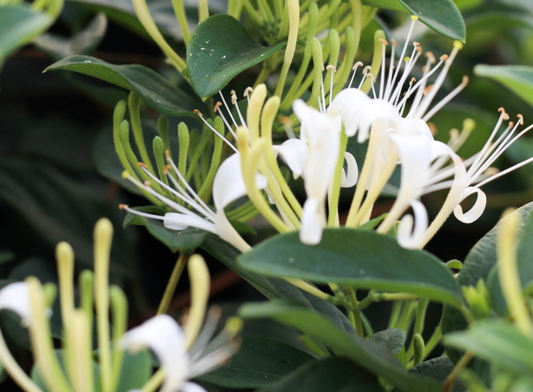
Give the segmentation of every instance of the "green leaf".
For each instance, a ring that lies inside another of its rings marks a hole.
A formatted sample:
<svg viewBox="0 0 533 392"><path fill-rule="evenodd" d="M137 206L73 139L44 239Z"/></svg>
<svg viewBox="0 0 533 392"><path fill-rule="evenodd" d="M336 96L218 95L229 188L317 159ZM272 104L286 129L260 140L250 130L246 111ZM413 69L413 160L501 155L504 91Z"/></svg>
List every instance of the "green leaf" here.
<svg viewBox="0 0 533 392"><path fill-rule="evenodd" d="M271 47L263 47L250 38L240 23L229 15L220 14L212 16L203 22L194 30L187 48L187 64L192 85L195 90L201 98L205 99L216 93L226 86L232 78L247 69L263 61L285 46L287 42L283 42Z"/></svg>
<svg viewBox="0 0 533 392"><path fill-rule="evenodd" d="M284 298L296 301L317 313L321 314L342 330L351 334L356 331L345 315L335 306L313 295L299 289L293 285L282 279L276 278L267 278L257 274L248 271L236 262L237 257L241 253L228 243L213 235L208 235L201 247L231 269L237 273L266 297L271 300Z"/></svg>
<svg viewBox="0 0 533 392"><path fill-rule="evenodd" d="M479 76L487 77L500 83L523 99L529 104L533 106L533 67L514 65L493 66L489 65L480 64L475 66L474 73Z"/></svg>
<svg viewBox="0 0 533 392"><path fill-rule="evenodd" d="M0 265L6 263L7 263L15 259L15 253L10 251L0 250Z"/></svg>
<svg viewBox="0 0 533 392"><path fill-rule="evenodd" d="M533 349L533 341L518 331L515 326L503 320L483 320L472 325L467 331L450 333L444 336L443 341L445 345L450 346L464 350L472 351L476 356L480 357L494 365L508 370L516 374L522 374L531 376L533 369L532 355Z"/></svg>
<svg viewBox="0 0 533 392"><path fill-rule="evenodd" d="M242 345L237 354L232 357L229 364L208 374L202 376L198 379L229 388L256 388L273 382L282 379L282 377L313 359L310 355L285 343L273 339L243 336Z"/></svg>
<svg viewBox="0 0 533 392"><path fill-rule="evenodd" d="M465 41L466 37L466 29L464 21L459 10L452 0L362 0L363 4L398 11L407 11L413 15L415 15L426 25L437 32L451 39Z"/></svg>
<svg viewBox="0 0 533 392"><path fill-rule="evenodd" d="M433 358L418 364L410 369L409 372L412 373L430 377L435 379L442 383L445 381L455 366L455 365L449 358L445 356L440 356L442 357ZM453 385L450 392L466 392L467 390L463 383L458 379Z"/></svg>
<svg viewBox="0 0 533 392"><path fill-rule="evenodd" d="M142 350L135 354L131 354L126 351L125 352L118 385L116 392L126 392L137 389L137 390L141 389L151 376L152 374L152 356L149 350Z"/></svg>
<svg viewBox="0 0 533 392"><path fill-rule="evenodd" d="M49 15L32 10L25 4L19 5L4 5L0 6L0 66L8 55L15 51L20 47L30 43L36 37L41 34L52 24L53 20Z"/></svg>
<svg viewBox="0 0 533 392"><path fill-rule="evenodd" d="M164 227L162 221L146 218L141 216L128 213L124 220L124 228L133 225L138 225L145 226L152 235L165 245L173 252L179 251L185 253L191 252L201 245L207 236L207 232L194 228L190 228L179 231L170 230ZM146 207L138 207L133 209L143 212L161 215L165 214L157 207L151 205Z"/></svg>
<svg viewBox="0 0 533 392"><path fill-rule="evenodd" d="M72 37L67 38L58 34L47 33L40 36L35 41L36 46L47 54L56 61L66 57L78 54L89 55L97 48L104 36L107 28L107 19L104 13L98 13L87 25L84 29L79 32Z"/></svg>
<svg viewBox="0 0 533 392"><path fill-rule="evenodd" d="M385 330L376 333L367 340L387 348L391 353L395 355L399 353L404 346L406 339L406 335L404 330L397 328L393 328Z"/></svg>
<svg viewBox="0 0 533 392"><path fill-rule="evenodd" d="M452 274L442 262L427 252L419 250L408 250L401 247L394 238L370 231L339 228L324 230L321 243L313 247L300 242L298 232L278 235L263 242L238 258L238 263L248 270L265 276L298 278L308 281L320 283L336 283L366 289L411 293L440 302L461 306L461 291Z"/></svg>
<svg viewBox="0 0 533 392"><path fill-rule="evenodd" d="M257 392L321 392L325 391L332 392L361 391L359 392L381 392L382 389L376 377L369 372L362 369L346 359L342 358L328 358L318 361L313 361L303 366L280 381L259 389Z"/></svg>
<svg viewBox="0 0 533 392"><path fill-rule="evenodd" d="M324 317L304 308L285 301L273 301L268 303L251 303L243 305L239 311L239 315L244 318L263 318L268 317L298 329L314 340L321 342L332 349L336 355L346 357L361 367L378 376L383 377L400 390L406 392L425 392L442 391L442 387L436 381L412 375L407 372L396 357L386 349L357 336L349 334L341 330Z"/></svg>
<svg viewBox="0 0 533 392"><path fill-rule="evenodd" d="M464 42L466 39L466 27L461 13L452 0L398 0L412 15L416 15L422 22L432 29L448 38Z"/></svg>
<svg viewBox="0 0 533 392"><path fill-rule="evenodd" d="M148 106L160 112L171 116L188 115L193 115L192 111L195 109L195 102L185 93L152 70L144 66L138 65L114 65L90 56L75 55L57 62L46 68L44 72L55 70L68 70L95 77L123 88L130 91L136 92Z"/></svg>

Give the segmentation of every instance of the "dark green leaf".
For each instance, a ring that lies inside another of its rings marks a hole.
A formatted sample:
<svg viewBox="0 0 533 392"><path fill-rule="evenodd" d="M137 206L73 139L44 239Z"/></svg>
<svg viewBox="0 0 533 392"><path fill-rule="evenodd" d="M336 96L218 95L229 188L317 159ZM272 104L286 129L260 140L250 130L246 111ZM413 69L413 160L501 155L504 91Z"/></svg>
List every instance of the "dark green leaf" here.
<svg viewBox="0 0 533 392"><path fill-rule="evenodd" d="M229 15L220 14L212 16L203 22L197 27L192 35L187 48L187 64L192 85L200 97L205 99L221 90L234 77L246 69L263 61L285 46L287 42L283 42L271 47L264 47L252 40L239 22Z"/></svg>
<svg viewBox="0 0 533 392"><path fill-rule="evenodd" d="M363 4L381 8L389 9L399 11L407 11L413 15L415 15L425 24L437 32L451 39L459 40L464 42L466 37L466 28L461 14L459 10L452 0L363 0Z"/></svg>
<svg viewBox="0 0 533 392"><path fill-rule="evenodd" d="M355 329L345 315L335 306L313 295L299 289L293 285L282 279L276 278L267 278L257 274L248 271L236 262L236 258L241 253L228 243L213 235L208 235L201 247L238 274L253 286L267 298L272 300L283 298L297 301L313 311L323 315L340 329L349 333L354 333Z"/></svg>
<svg viewBox="0 0 533 392"><path fill-rule="evenodd" d="M406 340L406 336L405 332L401 329L397 328L393 328L378 332L371 336L368 340L372 342L380 345L388 349L391 353L395 355L399 353L404 346Z"/></svg>
<svg viewBox="0 0 533 392"><path fill-rule="evenodd" d="M348 334L337 327L324 317L305 308L285 301L273 301L268 303L251 303L243 305L239 311L239 315L244 318L261 318L268 317L298 329L314 340L321 342L332 349L336 355L343 356L376 375L383 377L400 390L406 392L425 392L442 391L442 387L436 382L427 378L417 377L408 373L395 356L386 349L357 336Z"/></svg>
<svg viewBox="0 0 533 392"><path fill-rule="evenodd" d="M448 376L455 366L455 365L449 358L445 356L440 357L434 358L420 363L409 370L409 372L426 376L430 377L437 380L443 384ZM453 385L450 392L466 392L466 387L458 379Z"/></svg>
<svg viewBox="0 0 533 392"><path fill-rule="evenodd" d="M514 65L493 66L489 65L480 64L474 67L474 73L479 76L487 77L496 81L502 84L523 99L528 103L533 106L533 67Z"/></svg>
<svg viewBox="0 0 533 392"><path fill-rule="evenodd" d="M448 346L471 351L476 355L493 364L517 374L531 375L533 371L533 364L531 360L531 354L533 351L533 341L523 334L513 325L503 320L484 320L473 324L467 331L450 333L444 336L443 343Z"/></svg>
<svg viewBox="0 0 533 392"><path fill-rule="evenodd" d="M148 380L152 374L152 356L149 350L143 350L135 354L131 354L126 351L124 354L124 358L120 375L119 383L116 392L126 392L137 389L137 390L141 389Z"/></svg>
<svg viewBox="0 0 533 392"><path fill-rule="evenodd" d="M53 70L68 70L95 77L123 88L130 91L137 93L146 104L152 108L164 114L173 116L186 115L193 115L192 111L195 109L195 104L188 95L149 68L139 65L114 65L90 56L75 55L62 60L53 64L45 69L45 72Z"/></svg>
<svg viewBox="0 0 533 392"><path fill-rule="evenodd" d="M12 261L15 257L15 253L8 251L0 250L0 265Z"/></svg>
<svg viewBox="0 0 533 392"><path fill-rule="evenodd" d="M35 41L36 46L47 54L56 61L66 57L78 54L87 55L91 54L97 47L100 43L104 36L107 28L107 19L104 13L99 13L92 19L85 29L81 31L72 37L66 38L57 34L47 33L39 37Z"/></svg>
<svg viewBox="0 0 533 392"><path fill-rule="evenodd" d="M36 37L45 31L51 24L53 20L49 15L32 10L25 4L19 5L4 5L0 6L0 66L5 58L20 47L29 43Z"/></svg>
<svg viewBox="0 0 533 392"><path fill-rule="evenodd" d="M397 0L412 14L417 16L424 24L441 34L451 39L458 40L464 42L466 38L466 29L464 21L459 10L452 0Z"/></svg>
<svg viewBox="0 0 533 392"><path fill-rule="evenodd" d="M177 252L178 250L184 253L188 253L193 251L202 244L207 234L207 232L194 228L190 228L179 231L170 230L164 227L163 223L159 220L149 219L141 216L128 213L124 220L124 226L125 228L131 225L138 225L145 226L152 235L168 247L173 252ZM143 212L164 215L159 208L152 206L148 206L146 207L138 207L134 209Z"/></svg>
<svg viewBox="0 0 533 392"><path fill-rule="evenodd" d="M369 372L362 369L346 359L342 358L328 358L318 361L313 361L303 366L283 379L277 382L257 390L257 392L345 392L349 391L372 392L381 392L382 389L376 377Z"/></svg>
<svg viewBox="0 0 533 392"><path fill-rule="evenodd" d="M324 230L320 245L312 246L301 243L298 232L278 235L263 242L238 258L239 264L252 272L271 277L285 277L296 278L319 283L337 283L360 288L411 293L437 301L458 306L461 304L461 292L452 274L440 260L425 251L404 249L397 243L396 239L370 231L340 228Z"/></svg>
<svg viewBox="0 0 533 392"><path fill-rule="evenodd" d="M53 247L62 241L68 242L74 250L78 266L84 268L93 268L93 228L98 219L105 217L109 218L116 228L120 227L120 212L115 206L105 202L105 191L100 195L96 194L92 188L88 188L66 177L55 169L41 162L33 164L19 159L5 157L0 160L0 198L17 211L46 243ZM117 230L114 234L110 271L114 274L133 276L135 269L135 256L132 251L130 240L124 231Z"/></svg>
<svg viewBox="0 0 533 392"><path fill-rule="evenodd" d="M287 344L276 340L271 339L245 336L241 347L237 354L233 356L229 364L215 371L200 377L200 380L205 381L228 388L256 388L262 385L274 382L280 379L287 374L313 359L310 355Z"/></svg>

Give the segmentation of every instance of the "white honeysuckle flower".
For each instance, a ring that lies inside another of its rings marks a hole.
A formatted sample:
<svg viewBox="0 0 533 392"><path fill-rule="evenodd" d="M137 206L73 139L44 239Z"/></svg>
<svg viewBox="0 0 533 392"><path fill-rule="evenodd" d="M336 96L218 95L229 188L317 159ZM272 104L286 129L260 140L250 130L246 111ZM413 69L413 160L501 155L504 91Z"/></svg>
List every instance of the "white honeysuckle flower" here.
<svg viewBox="0 0 533 392"><path fill-rule="evenodd" d="M167 158L172 170L166 173L174 188L167 185L143 167L146 174L163 188L185 202L197 212L194 212L157 192L148 184L144 184L131 177L127 178L140 188L151 194L177 212L168 212L163 216L141 212L122 205L121 208L131 213L152 219L162 220L165 227L172 230L181 230L192 227L207 231L217 235L237 248L242 251L248 249L248 245L237 232L225 215L224 208L234 201L246 195L246 189L242 177L240 157L238 152L225 160L219 167L214 179L213 188L213 196L216 212L213 212L209 206L203 202L193 189L187 183L185 179L169 156ZM263 189L266 185L266 178L258 174L256 178L258 188Z"/></svg>
<svg viewBox="0 0 533 392"><path fill-rule="evenodd" d="M228 340L219 348L205 355L204 351L214 329L212 324L206 324L207 338L206 340L202 331L198 340L203 347L194 347L197 353L192 355L186 349L184 332L176 321L168 315L162 314L149 319L139 326L132 329L124 334L119 343L122 348L131 352L136 352L147 347L156 355L165 374L165 379L159 392L205 392L204 388L188 380L209 372L219 367L235 353L236 349Z"/></svg>
<svg viewBox="0 0 533 392"><path fill-rule="evenodd" d="M27 326L31 323L31 312L28 285L24 282L14 282L3 287L0 291L0 309L7 309L14 312L21 317L22 323Z"/></svg>

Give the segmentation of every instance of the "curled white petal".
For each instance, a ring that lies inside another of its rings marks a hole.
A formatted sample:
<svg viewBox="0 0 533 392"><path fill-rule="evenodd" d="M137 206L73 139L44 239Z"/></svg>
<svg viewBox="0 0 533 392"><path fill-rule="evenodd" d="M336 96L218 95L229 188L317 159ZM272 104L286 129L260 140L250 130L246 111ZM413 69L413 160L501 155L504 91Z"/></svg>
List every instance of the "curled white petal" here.
<svg viewBox="0 0 533 392"><path fill-rule="evenodd" d="M135 352L147 347L151 349L158 358L161 365L165 372L165 380L159 392L175 392L180 391L187 377L189 369L189 362L186 351L184 335L180 327L174 319L167 315L158 315L140 325L124 334L119 343L121 347L130 351Z"/></svg>
<svg viewBox="0 0 533 392"><path fill-rule="evenodd" d="M303 170L307 156L307 144L299 139L290 139L279 145L273 146L273 148L280 156L287 165L292 172L295 179L299 177L303 174Z"/></svg>
<svg viewBox="0 0 533 392"><path fill-rule="evenodd" d="M308 245L315 245L320 242L323 230L324 222L324 218L321 212L321 201L316 198L308 198L304 204L299 238L301 242Z"/></svg>
<svg viewBox="0 0 533 392"><path fill-rule="evenodd" d="M242 252L244 252L250 248L250 247L242 238L231 224L227 218L223 210L219 210L221 211L217 211L215 219L216 233L221 238L234 246Z"/></svg>
<svg viewBox="0 0 533 392"><path fill-rule="evenodd" d="M29 325L31 321L31 312L28 285L24 282L15 282L7 285L0 290L0 309L7 309L16 313L21 317L22 321L25 325Z"/></svg>
<svg viewBox="0 0 533 392"><path fill-rule="evenodd" d="M215 225L214 225L207 220L197 216L188 215L179 213L171 213L173 212L164 214L163 225L164 223L165 228L173 230L183 230L189 227L193 227L210 232L216 234L217 232Z"/></svg>
<svg viewBox="0 0 533 392"><path fill-rule="evenodd" d="M402 218L398 227L397 238L399 244L406 249L418 249L423 240L426 231L428 227L428 219L427 212L423 204L420 201L416 200L411 203L413 211L414 219L412 215L408 214Z"/></svg>
<svg viewBox="0 0 533 392"><path fill-rule="evenodd" d="M352 88L348 88L339 92L332 101L330 106L328 108L328 115L333 116L340 115L344 126L346 135L350 137L355 135L360 125L361 113L365 106L371 99L367 94L358 89Z"/></svg>
<svg viewBox="0 0 533 392"><path fill-rule="evenodd" d="M213 184L213 197L215 206L217 211L222 210L232 202L247 194L242 174L241 167L240 153L235 153L235 154L226 159L220 166L215 177ZM261 175L256 175L257 188L262 189L266 186L267 179Z"/></svg>
<svg viewBox="0 0 533 392"><path fill-rule="evenodd" d="M460 204L457 205L454 209L454 214L457 219L462 222L467 224L471 223L475 221L481 216L484 211L486 204L486 194L480 189L476 187L467 187L463 195L463 200L472 194L476 194L476 200L474 204L465 214Z"/></svg>
<svg viewBox="0 0 533 392"><path fill-rule="evenodd" d="M352 154L346 151L344 155L347 166L346 172L342 169L341 180L341 187L347 188L352 187L356 184L359 176L359 171L356 160Z"/></svg>
<svg viewBox="0 0 533 392"><path fill-rule="evenodd" d="M357 138L358 143L362 143L368 139L371 126L378 120L385 120L384 128L388 128L390 126L394 126L400 117L395 107L390 103L386 101L378 99L371 99L365 106L361 113L359 121L359 132Z"/></svg>

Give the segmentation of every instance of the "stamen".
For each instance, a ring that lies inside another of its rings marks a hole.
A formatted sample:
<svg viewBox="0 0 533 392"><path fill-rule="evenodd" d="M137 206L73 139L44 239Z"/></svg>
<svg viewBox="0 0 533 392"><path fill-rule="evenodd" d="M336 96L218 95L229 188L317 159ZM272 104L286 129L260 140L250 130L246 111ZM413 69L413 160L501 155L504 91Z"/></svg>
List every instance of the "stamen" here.
<svg viewBox="0 0 533 392"><path fill-rule="evenodd" d="M367 75L370 71L371 70L371 66L369 65L365 67L364 68L362 72L363 76L363 77L358 87L358 89L362 89L361 88L366 79Z"/></svg>
<svg viewBox="0 0 533 392"><path fill-rule="evenodd" d="M280 116L279 118L279 122L283 125L288 138L291 139L292 139L296 138L295 134L292 128L292 123L289 117L284 116Z"/></svg>
<svg viewBox="0 0 533 392"><path fill-rule="evenodd" d="M357 71L358 67L363 66L363 63L359 61L357 62L356 62L352 68L353 72L351 79L349 83L348 88L351 88L352 85Z"/></svg>
<svg viewBox="0 0 533 392"><path fill-rule="evenodd" d="M220 94L223 103L226 109L235 128L238 128L238 125L235 120L227 103L221 91L219 91L219 96Z"/></svg>
<svg viewBox="0 0 533 392"><path fill-rule="evenodd" d="M247 98L248 103L250 103L250 95L253 91L253 88L249 86L250 87L247 87L244 91L243 95L246 99Z"/></svg>
<svg viewBox="0 0 533 392"><path fill-rule="evenodd" d="M235 90L231 90L230 92L231 96L231 101L233 105L236 105L237 103L238 98L237 97Z"/></svg>
<svg viewBox="0 0 533 392"><path fill-rule="evenodd" d="M210 124L205 120L203 116L200 116L200 117L206 126L219 137L231 148L236 152L238 152L238 150L221 134ZM223 116L221 116L224 122L228 125ZM230 130L232 129L228 127ZM233 131L232 134L234 134ZM220 116L220 111L219 114Z"/></svg>
<svg viewBox="0 0 533 392"><path fill-rule="evenodd" d="M200 116L201 117L203 117L203 114L199 111L201 110L195 109L194 108L193 113L194 113Z"/></svg>
<svg viewBox="0 0 533 392"><path fill-rule="evenodd" d="M380 38L377 40L382 43L382 57L381 61L382 63L381 68L382 66L382 70L380 73L380 77L381 81L380 84L379 99L382 99L386 87L385 84L385 73L384 71L386 67L385 60L386 62L386 46L388 46L388 42L384 39Z"/></svg>
<svg viewBox="0 0 533 392"><path fill-rule="evenodd" d="M469 80L468 76L464 75L461 84L458 86L444 98L427 113L422 119L422 120L427 122L430 118L449 102L461 91L466 87L469 81Z"/></svg>
<svg viewBox="0 0 533 392"><path fill-rule="evenodd" d="M329 100L329 105L331 105L331 103L333 95L334 74L336 71L336 67L330 64L325 68L329 71L333 71L331 73L330 83Z"/></svg>
<svg viewBox="0 0 533 392"><path fill-rule="evenodd" d="M223 105L222 104L220 101L217 101L214 106L214 111L216 114L219 110L219 107Z"/></svg>

